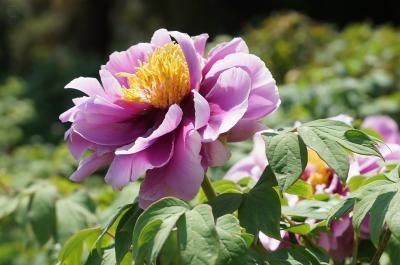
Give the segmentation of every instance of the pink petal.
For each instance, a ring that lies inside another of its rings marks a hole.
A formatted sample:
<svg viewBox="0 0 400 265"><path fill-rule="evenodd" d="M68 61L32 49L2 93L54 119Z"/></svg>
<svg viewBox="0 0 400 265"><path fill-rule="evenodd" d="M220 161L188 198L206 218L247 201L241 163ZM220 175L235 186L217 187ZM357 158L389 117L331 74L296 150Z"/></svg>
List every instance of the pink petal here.
<svg viewBox="0 0 400 265"><path fill-rule="evenodd" d="M206 99L195 90L192 90L194 99L195 117L195 128L196 130L205 126L209 120L210 116L210 107Z"/></svg>
<svg viewBox="0 0 400 265"><path fill-rule="evenodd" d="M252 137L255 133L265 129L267 128L264 125L260 124L255 120L241 120L229 131L228 136L228 141L231 142L236 142L243 141Z"/></svg>
<svg viewBox="0 0 400 265"><path fill-rule="evenodd" d="M203 143L202 150L202 154L204 159L206 159L206 165L210 167L219 166L223 166L226 162L230 158L231 154L230 150L227 145L218 140L215 141L206 143Z"/></svg>
<svg viewBox="0 0 400 265"><path fill-rule="evenodd" d="M122 98L122 89L120 84L116 78L103 66L101 70L99 72L102 83L104 87L105 92L108 96L110 99L117 100Z"/></svg>
<svg viewBox="0 0 400 265"><path fill-rule="evenodd" d="M81 161L80 162L78 168L70 177L71 180L79 182L86 178L88 176L92 174L98 169L108 164L113 160L114 154L112 153L107 153L100 155L96 153L95 153Z"/></svg>
<svg viewBox="0 0 400 265"><path fill-rule="evenodd" d="M183 52L188 65L190 76L190 83L191 89L198 89L202 77L201 68L201 63L197 55L193 40L186 34L178 32L179 31L174 31L170 32L170 34L173 38L174 37L179 44Z"/></svg>
<svg viewBox="0 0 400 265"><path fill-rule="evenodd" d="M112 53L109 58L109 60L104 67L114 75L121 72L132 73L136 73L136 67L140 66L140 62L146 62L148 57L153 51L153 46L148 43L140 43L130 47L127 51L117 52ZM127 84L126 78L117 78L121 85L128 87L128 82Z"/></svg>
<svg viewBox="0 0 400 265"><path fill-rule="evenodd" d="M167 30L162 28L154 32L154 33L151 39L151 44L160 47L164 46L172 41L169 34Z"/></svg>
<svg viewBox="0 0 400 265"><path fill-rule="evenodd" d="M208 55L208 59L206 64L204 68L203 69L203 74L206 74L210 69L216 61L221 60L227 56L228 55L234 53L248 53L249 51L247 46L245 42L240 38L235 38L228 42L222 43L211 49Z"/></svg>
<svg viewBox="0 0 400 265"><path fill-rule="evenodd" d="M206 43L209 36L205 33L192 37L194 44L196 50L199 55L203 56L204 54Z"/></svg>
<svg viewBox="0 0 400 265"><path fill-rule="evenodd" d="M251 82L249 75L245 71L238 68L231 68L222 73L219 77L215 85L206 96L206 98L210 105L211 109L210 118L206 127L203 133L203 139L215 141L220 134L224 133L231 129L243 116L247 110L248 104L248 97L250 92Z"/></svg>
<svg viewBox="0 0 400 265"><path fill-rule="evenodd" d="M211 89L220 74L226 70L235 67L241 68L247 72L251 79L251 89L249 101L249 107L244 117L248 119L259 119L272 112L279 106L280 102L278 91L273 78L263 61L255 55L242 53L237 53L228 55L222 60L217 61L206 75L202 85L201 92L206 93Z"/></svg>
<svg viewBox="0 0 400 265"><path fill-rule="evenodd" d="M104 90L98 80L94 78L93 78L80 77L73 80L64 87L67 88L76 89L81 91L89 96L105 96Z"/></svg>
<svg viewBox="0 0 400 265"><path fill-rule="evenodd" d="M139 203L141 208L145 208L154 201L166 196L174 196L181 199L188 200L192 199L197 194L204 176L204 170L201 164L201 158L200 154L201 144L201 139L199 134L194 130L194 126L191 124L187 124L182 126L179 133L176 137L175 142L174 153L170 161L163 167L149 170L145 177L144 181L141 186L139 195L140 199Z"/></svg>
<svg viewBox="0 0 400 265"><path fill-rule="evenodd" d="M174 104L168 110L162 122L157 129L152 132L149 136L145 137L141 137L137 138L135 142L117 149L116 152L117 155L131 154L139 152L145 149L156 141L160 137L171 132L177 128L180 123L182 119L183 114L182 110L178 105Z"/></svg>
<svg viewBox="0 0 400 265"><path fill-rule="evenodd" d="M363 128L368 128L372 129L376 131L382 135L386 143L395 143L400 144L400 134L398 126L394 120L387 116L379 115L375 116L371 116L366 118L363 122L361 126Z"/></svg>
<svg viewBox="0 0 400 265"><path fill-rule="evenodd" d="M128 182L137 180L137 178L145 174L146 171L153 168L164 166L170 159L172 157L174 144L174 134L170 134L161 138L147 149L131 155L116 155L109 169L105 178L106 182L112 185L114 189L120 189L128 183Z"/></svg>

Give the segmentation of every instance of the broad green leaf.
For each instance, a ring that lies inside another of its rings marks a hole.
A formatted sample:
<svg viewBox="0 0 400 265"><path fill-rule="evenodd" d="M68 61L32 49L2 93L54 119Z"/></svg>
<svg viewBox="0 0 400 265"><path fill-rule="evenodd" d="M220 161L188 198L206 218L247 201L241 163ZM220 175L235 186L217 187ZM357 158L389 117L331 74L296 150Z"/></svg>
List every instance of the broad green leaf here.
<svg viewBox="0 0 400 265"><path fill-rule="evenodd" d="M89 245L88 248L91 249L95 240L101 233L101 228L93 228L87 229L82 230L75 234L66 241L60 251L58 258L60 265L72 265L81 264L84 245L85 243Z"/></svg>
<svg viewBox="0 0 400 265"><path fill-rule="evenodd" d="M70 199L66 198L67 199L61 199L56 202L57 232L58 240L62 242L78 231L84 228L89 227L96 223L96 219L94 215L83 206Z"/></svg>
<svg viewBox="0 0 400 265"><path fill-rule="evenodd" d="M333 207L331 202L327 202L314 200L301 200L293 207L286 206L282 206L282 211L284 215L296 217L311 218L320 220L325 219L328 215L329 210Z"/></svg>
<svg viewBox="0 0 400 265"><path fill-rule="evenodd" d="M341 179L345 181L348 175L349 170L349 166L348 155L340 145L336 142L332 140L330 136L325 133L320 131L318 127L314 127L300 126L298 130L300 136L308 147L316 151L320 158L326 162L328 166L332 168Z"/></svg>
<svg viewBox="0 0 400 265"><path fill-rule="evenodd" d="M45 244L50 238L53 234L55 230L56 219L55 204L57 195L57 191L55 187L48 185L43 185L43 187L38 191L34 193L31 200L30 207L28 214L32 229L37 239L40 244Z"/></svg>
<svg viewBox="0 0 400 265"><path fill-rule="evenodd" d="M142 261L146 259L150 264L155 261L167 238L179 217L186 212L189 208L188 204L178 199L168 197L154 203L141 214L136 223L134 228L132 241L133 247L133 255L135 262Z"/></svg>
<svg viewBox="0 0 400 265"><path fill-rule="evenodd" d="M343 147L353 152L364 155L369 155L382 157L377 148L374 140L361 131L357 130L342 122L338 121L324 119L310 122L301 125L298 129L299 134L308 147L316 151L321 158L345 181L347 177L349 168L349 164L346 152L341 148Z"/></svg>
<svg viewBox="0 0 400 265"><path fill-rule="evenodd" d="M159 260L160 264L167 265L179 265L181 264L180 255L179 244L178 246L177 230L173 230L170 234L161 251L159 256Z"/></svg>
<svg viewBox="0 0 400 265"><path fill-rule="evenodd" d="M270 137L266 137L266 142L267 150L266 154L268 159L269 164L277 179L279 185L282 190L285 191L300 177L307 164L307 150L301 138L297 135L291 132L287 132Z"/></svg>
<svg viewBox="0 0 400 265"><path fill-rule="evenodd" d="M230 214L217 218L216 227L217 231L220 241L220 250L217 262L216 264L233 265L241 265L245 263L245 256L247 248L247 244L245 240L241 235L241 228L238 219L234 216Z"/></svg>
<svg viewBox="0 0 400 265"><path fill-rule="evenodd" d="M18 203L18 198L0 195L0 219L11 214L12 213L17 209Z"/></svg>
<svg viewBox="0 0 400 265"><path fill-rule="evenodd" d="M284 249L279 249L267 255L266 260L272 265L303 265L309 265L314 264L310 261L309 261L299 249L294 249L282 248Z"/></svg>
<svg viewBox="0 0 400 265"><path fill-rule="evenodd" d="M103 238L109 230L114 224L120 216L124 213L130 208L132 207L132 204L129 204L122 206L110 219L104 227L103 226L102 232L96 241L96 247L98 252L100 253L100 252L102 245Z"/></svg>
<svg viewBox="0 0 400 265"><path fill-rule="evenodd" d="M314 195L313 194L312 186L308 183L300 179L298 179L294 184L289 187L286 191L288 194L297 195L306 198L310 198Z"/></svg>
<svg viewBox="0 0 400 265"><path fill-rule="evenodd" d="M369 228L371 239L374 244L378 246L380 236L384 228L385 222L385 214L389 209L390 203L395 195L395 192L388 192L377 196L375 200L373 200L373 204L370 209ZM356 206L359 204L357 202Z"/></svg>
<svg viewBox="0 0 400 265"><path fill-rule="evenodd" d="M219 254L220 243L214 222L214 219L212 215L211 207L205 204L196 206L192 211L187 211L179 220L177 224L178 234L178 240L181 253L182 264L201 265L215 265Z"/></svg>
<svg viewBox="0 0 400 265"><path fill-rule="evenodd" d="M398 240L400 240L400 221L399 223L400 217L400 192L398 189L397 192L391 201L386 215L385 218L387 224L390 230L396 238Z"/></svg>
<svg viewBox="0 0 400 265"><path fill-rule="evenodd" d="M277 187L277 181L270 167L268 166L257 183L249 193L243 194L242 202L238 210L240 223L250 233L256 235L260 230L267 235L280 240L280 227L279 227L281 215L281 208L279 196L274 187Z"/></svg>
<svg viewBox="0 0 400 265"><path fill-rule="evenodd" d="M305 223L306 224L301 224L293 226L291 226L285 229L287 231L293 233L302 235L306 235L310 233L311 231L311 227L310 225Z"/></svg>
<svg viewBox="0 0 400 265"><path fill-rule="evenodd" d="M137 203L135 203L123 214L120 220L116 229L115 238L115 253L117 264L121 263L129 252L129 248L131 247L132 241L133 230L136 222L142 211L139 207Z"/></svg>
<svg viewBox="0 0 400 265"><path fill-rule="evenodd" d="M212 183L212 184L217 194L234 193L240 193L241 191L237 184L235 182L228 180L227 180L224 179L213 182ZM201 189L198 195L198 199L200 203L206 203L208 200L205 195L203 190Z"/></svg>
<svg viewBox="0 0 400 265"><path fill-rule="evenodd" d="M214 199L208 202L208 203L212 208L213 214L215 218L217 218L226 214L231 213L232 213L238 209L242 201L242 194L238 193L225 193L218 196Z"/></svg>

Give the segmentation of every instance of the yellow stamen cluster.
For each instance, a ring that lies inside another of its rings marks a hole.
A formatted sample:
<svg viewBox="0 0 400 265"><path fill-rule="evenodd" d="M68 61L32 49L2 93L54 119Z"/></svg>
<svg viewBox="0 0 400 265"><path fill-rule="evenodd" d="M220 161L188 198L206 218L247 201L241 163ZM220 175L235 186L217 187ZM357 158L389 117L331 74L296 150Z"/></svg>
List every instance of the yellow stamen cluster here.
<svg viewBox="0 0 400 265"><path fill-rule="evenodd" d="M170 43L155 50L153 54L148 57L148 60L145 64L140 62L140 66L136 68L136 74L124 73L118 73L118 77L126 77L129 84L129 88L124 87L123 92L125 100L133 102L147 103L157 108L166 108L171 105L176 103L180 103L183 98L190 92L190 79L188 66L183 53L179 45L175 43Z"/></svg>
<svg viewBox="0 0 400 265"><path fill-rule="evenodd" d="M330 179L331 181L332 171L324 161L320 158L316 152L312 150L308 150L308 163L313 166L315 167L315 172L311 173L307 181L312 187L315 191L315 187L318 185L324 184L328 186Z"/></svg>

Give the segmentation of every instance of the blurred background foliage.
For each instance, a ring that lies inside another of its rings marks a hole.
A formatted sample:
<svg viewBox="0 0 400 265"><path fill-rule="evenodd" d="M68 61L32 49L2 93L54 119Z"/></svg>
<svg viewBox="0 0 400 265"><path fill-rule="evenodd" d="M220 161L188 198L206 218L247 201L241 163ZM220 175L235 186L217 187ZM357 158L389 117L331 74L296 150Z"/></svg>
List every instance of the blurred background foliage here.
<svg viewBox="0 0 400 265"><path fill-rule="evenodd" d="M184 31L193 35L205 32L210 34L210 46L238 35L245 39L251 51L263 59L277 80L282 100L281 108L264 122L270 127L289 126L297 120L303 121L346 113L358 118L374 114L387 114L400 122L400 29L396 27L400 21L400 17L395 6L363 2L363 12L356 3L349 7L347 1L321 1L311 4L307 1L268 1L246 5L233 1L189 1L123 0L115 1L75 0L0 0L0 259L0 265L35 264L54 264L61 243L77 230L105 222L107 218L118 206L132 201L137 193L137 184L132 184L121 192L115 192L103 183L102 172L80 185L71 183L67 178L78 164L70 155L63 141L65 126L58 121L58 115L71 106L71 99L79 94L62 89L73 78L81 76L98 76L98 70L113 50L121 50L141 41L148 41L153 31L160 27ZM236 144L229 165L251 150L251 143ZM50 203L52 212L40 213L41 203ZM211 172L219 178L226 168ZM281 9L299 10L303 13Z"/></svg>

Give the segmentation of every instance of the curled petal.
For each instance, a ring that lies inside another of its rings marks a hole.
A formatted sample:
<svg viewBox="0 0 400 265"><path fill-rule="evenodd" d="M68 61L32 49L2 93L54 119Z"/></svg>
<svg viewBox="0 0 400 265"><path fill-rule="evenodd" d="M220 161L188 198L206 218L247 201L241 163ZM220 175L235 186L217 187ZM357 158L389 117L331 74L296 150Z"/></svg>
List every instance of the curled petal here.
<svg viewBox="0 0 400 265"><path fill-rule="evenodd" d="M239 68L232 68L227 70L220 75L215 85L206 96L206 98L210 105L211 110L210 117L208 124L205 128L203 134L203 139L215 141L219 136L219 135L228 131L241 119L246 112L248 107L248 101L251 85L251 81L249 75L243 70Z"/></svg>
<svg viewBox="0 0 400 265"><path fill-rule="evenodd" d="M181 199L188 200L193 199L198 191L204 176L204 170L201 164L200 147L201 149L201 139L199 134L194 129L193 124L185 124L181 129L175 140L174 153L169 162L163 167L153 169L148 171L141 186L139 196L140 200L139 201L140 207L145 208L154 201L166 196L174 196Z"/></svg>
<svg viewBox="0 0 400 265"><path fill-rule="evenodd" d="M98 169L108 164L113 160L114 154L112 153L107 153L100 155L96 153L93 153L92 155L86 158L80 162L78 168L70 177L70 179L77 182L81 181L92 174Z"/></svg>
<svg viewBox="0 0 400 265"><path fill-rule="evenodd" d="M198 91L194 90L192 90L193 94L194 105L195 111L195 128L196 130L203 127L208 123L210 116L210 107L207 101Z"/></svg>
<svg viewBox="0 0 400 265"><path fill-rule="evenodd" d="M212 87L217 80L218 76L226 70L235 67L240 68L246 71L250 77L251 81L251 89L249 101L249 107L244 117L247 119L259 119L272 112L279 106L280 102L278 91L274 79L262 60L255 55L242 53L228 55L222 60L217 61L206 75L201 89L203 93L207 93Z"/></svg>
<svg viewBox="0 0 400 265"><path fill-rule="evenodd" d="M202 56L204 55L205 48L207 40L209 36L208 34L204 33L193 37L192 37L194 44L196 50L199 55Z"/></svg>
<svg viewBox="0 0 400 265"><path fill-rule="evenodd" d="M242 141L248 139L254 135L255 133L266 129L265 125L260 124L255 120L241 120L229 131L228 136L228 141L231 142L237 142Z"/></svg>
<svg viewBox="0 0 400 265"><path fill-rule="evenodd" d="M169 109L164 118L164 119L157 129L152 132L149 136L145 137L140 137L136 139L136 141L132 144L127 145L117 149L116 152L117 155L131 154L139 152L145 149L156 141L160 137L169 133L176 129L180 123L182 119L183 114L182 110L178 105L174 104Z"/></svg>
<svg viewBox="0 0 400 265"><path fill-rule="evenodd" d="M131 181L135 181L139 177L145 174L146 170L164 166L169 161L173 154L174 140L174 134L169 134L159 139L152 145L148 148L137 153L126 155L116 155L109 169L105 178L106 182L112 185L114 189L120 189Z"/></svg>
<svg viewBox="0 0 400 265"><path fill-rule="evenodd" d="M153 51L153 45L146 43L140 43L130 47L127 51L115 52L110 55L109 60L104 67L109 71L115 76L116 74L121 72L130 73L136 73L136 67L140 66L140 62L146 62L148 57ZM128 87L128 83L125 77L119 77L117 78L121 85Z"/></svg>
<svg viewBox="0 0 400 265"><path fill-rule="evenodd" d="M227 55L234 53L248 53L249 51L247 46L245 42L240 38L235 38L228 42L222 43L211 49L208 55L208 59L206 64L203 69L203 74L206 74L210 69L216 61L224 59Z"/></svg>
<svg viewBox="0 0 400 265"><path fill-rule="evenodd" d="M202 77L201 68L201 63L197 55L193 40L186 34L178 32L179 31L174 31L170 32L170 34L173 38L174 37L179 44L182 50L188 65L190 76L190 83L191 89L198 89Z"/></svg>
<svg viewBox="0 0 400 265"><path fill-rule="evenodd" d="M160 47L164 46L172 41L168 32L166 29L162 28L154 32L154 33L151 39L151 44Z"/></svg>
<svg viewBox="0 0 400 265"><path fill-rule="evenodd" d="M103 88L97 79L95 78L80 77L73 80L64 87L67 88L76 89L81 91L89 96L101 96L105 97L105 94Z"/></svg>

